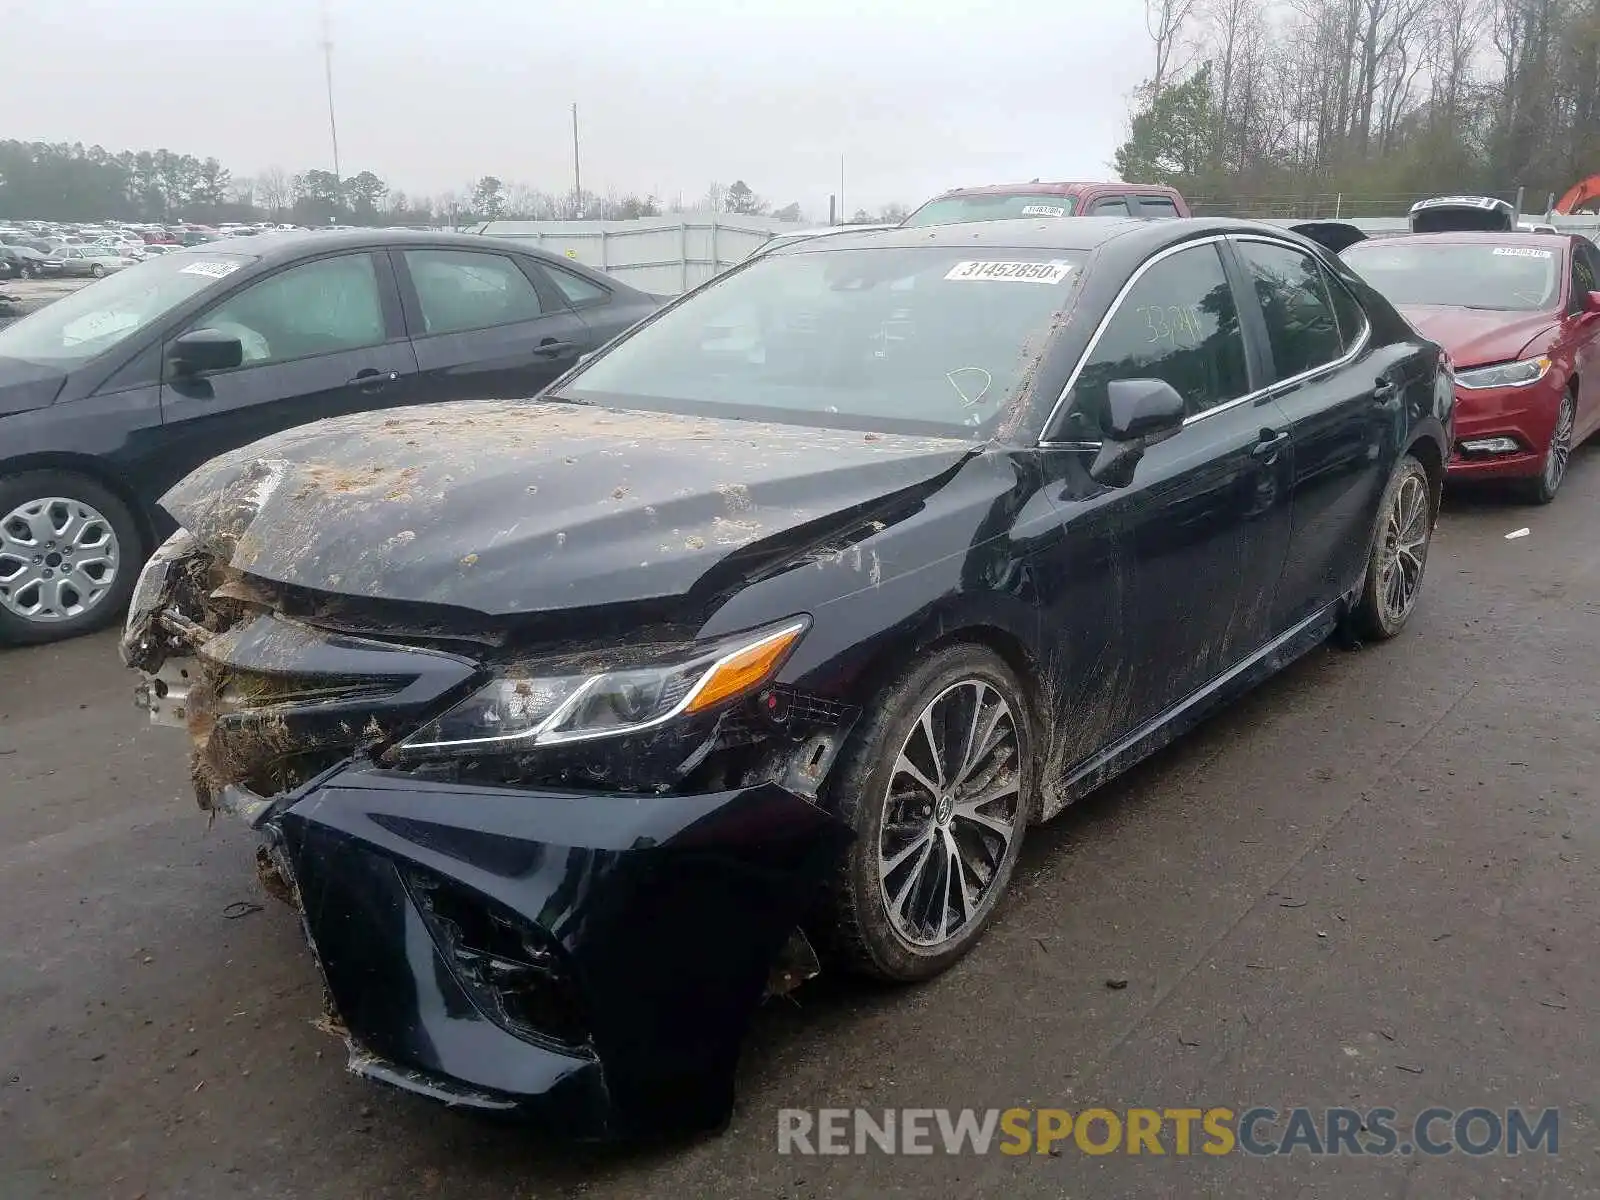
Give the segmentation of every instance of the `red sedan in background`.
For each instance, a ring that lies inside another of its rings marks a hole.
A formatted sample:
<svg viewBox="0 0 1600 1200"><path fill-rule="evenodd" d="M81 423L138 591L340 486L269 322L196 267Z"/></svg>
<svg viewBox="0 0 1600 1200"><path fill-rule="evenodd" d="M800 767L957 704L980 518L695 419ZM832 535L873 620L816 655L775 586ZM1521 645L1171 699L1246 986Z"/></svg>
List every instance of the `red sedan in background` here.
<svg viewBox="0 0 1600 1200"><path fill-rule="evenodd" d="M1454 480L1515 479L1535 503L1550 503L1561 485L1572 450L1600 427L1600 251L1584 238L1571 235L1504 232L1448 232L1366 240L1344 249L1342 256L1352 268L1400 309L1422 334L1447 348L1456 369L1457 398L1454 447L1447 474Z"/></svg>

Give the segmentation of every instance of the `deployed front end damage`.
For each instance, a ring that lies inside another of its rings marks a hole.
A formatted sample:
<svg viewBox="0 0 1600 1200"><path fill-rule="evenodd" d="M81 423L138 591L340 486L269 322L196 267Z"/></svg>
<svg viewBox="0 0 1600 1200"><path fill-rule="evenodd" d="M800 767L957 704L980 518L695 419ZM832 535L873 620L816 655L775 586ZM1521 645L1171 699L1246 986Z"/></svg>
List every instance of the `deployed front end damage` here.
<svg viewBox="0 0 1600 1200"><path fill-rule="evenodd" d="M803 619L704 645L663 630L638 634L633 648L534 650L491 621L476 628L418 606L353 608L240 573L184 531L151 560L131 605L122 647L153 720L187 730L200 806L239 815L262 834L267 883L296 903L327 988L330 1025L347 1038L352 1071L460 1106L527 1114L572 1137L626 1137L717 1128L729 1116L739 1045L757 1004L817 970L800 929L851 835L815 798L857 713L771 681Z"/></svg>

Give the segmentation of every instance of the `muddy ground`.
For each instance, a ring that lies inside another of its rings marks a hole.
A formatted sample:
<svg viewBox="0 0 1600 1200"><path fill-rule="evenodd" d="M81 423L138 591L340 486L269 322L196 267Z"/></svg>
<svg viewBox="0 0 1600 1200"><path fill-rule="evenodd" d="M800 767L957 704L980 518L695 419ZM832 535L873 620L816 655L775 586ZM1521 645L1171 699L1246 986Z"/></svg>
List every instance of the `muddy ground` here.
<svg viewBox="0 0 1600 1200"><path fill-rule="evenodd" d="M975 1197L1552 1198L1600 1195L1600 751L1600 447L1580 453L1560 502L1540 511L1492 497L1453 501L1444 515L1419 616L1399 642L1354 653L1320 650L1249 699L1031 838L1014 894L985 943L948 977L911 991L817 984L764 1013L750 1046L736 1119L724 1136L667 1150L599 1155L544 1146L524 1131L488 1126L345 1076L341 1048L313 1028L318 990L291 913L258 893L247 833L222 823L209 830L186 790L179 735L143 725L108 636L0 656L0 1197L43 1197L620 1197ZM778 1109L793 1106L1285 1106L1561 1106L1560 1155L1367 1159L1033 1156L1018 1158L781 1158L774 1149ZM267 904L229 920L236 900Z"/></svg>

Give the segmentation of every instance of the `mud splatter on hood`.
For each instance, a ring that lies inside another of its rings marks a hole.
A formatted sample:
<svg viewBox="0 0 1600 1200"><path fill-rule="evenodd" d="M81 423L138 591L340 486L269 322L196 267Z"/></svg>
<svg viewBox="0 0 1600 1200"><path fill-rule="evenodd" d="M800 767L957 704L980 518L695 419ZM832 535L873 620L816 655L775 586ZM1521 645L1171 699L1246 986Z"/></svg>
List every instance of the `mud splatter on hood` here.
<svg viewBox="0 0 1600 1200"><path fill-rule="evenodd" d="M972 443L953 439L874 434L527 401L457 403L355 415L293 429L213 460L176 485L161 501L167 512L241 571L276 582L346 595L455 606L498 615L682 596L716 563L739 550L759 559L762 545L784 546L786 533L937 477L975 451Z"/></svg>

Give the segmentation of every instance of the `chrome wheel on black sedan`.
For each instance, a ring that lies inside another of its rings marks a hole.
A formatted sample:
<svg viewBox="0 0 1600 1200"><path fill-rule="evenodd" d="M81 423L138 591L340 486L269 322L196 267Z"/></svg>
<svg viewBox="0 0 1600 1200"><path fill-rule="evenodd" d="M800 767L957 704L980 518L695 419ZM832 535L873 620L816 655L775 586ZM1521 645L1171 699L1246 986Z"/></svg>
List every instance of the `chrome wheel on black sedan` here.
<svg viewBox="0 0 1600 1200"><path fill-rule="evenodd" d="M923 710L897 755L884 799L885 812L879 842L880 891L893 928L914 947L936 948L958 934L982 909L1011 842L1020 816L1016 718L1002 694L981 679L969 679L945 689Z"/></svg>
<svg viewBox="0 0 1600 1200"><path fill-rule="evenodd" d="M986 647L963 643L937 651L879 694L841 764L832 790L840 815L852 824L858 837L836 883L833 916L837 926L823 935L846 965L881 978L910 981L938 974L970 949L992 917L1016 863L1030 813L1035 769L1025 694L1010 667Z"/></svg>
<svg viewBox="0 0 1600 1200"><path fill-rule="evenodd" d="M1397 635L1412 615L1420 594L1435 518L1435 488L1420 460L1408 454L1399 462L1385 490L1380 505L1361 594L1349 620L1356 637L1381 640Z"/></svg>
<svg viewBox="0 0 1600 1200"><path fill-rule="evenodd" d="M45 471L0 480L0 643L26 644L51 641L81 633L114 620L128 596L139 565L140 541L136 527L123 502L93 481L66 473Z"/></svg>

